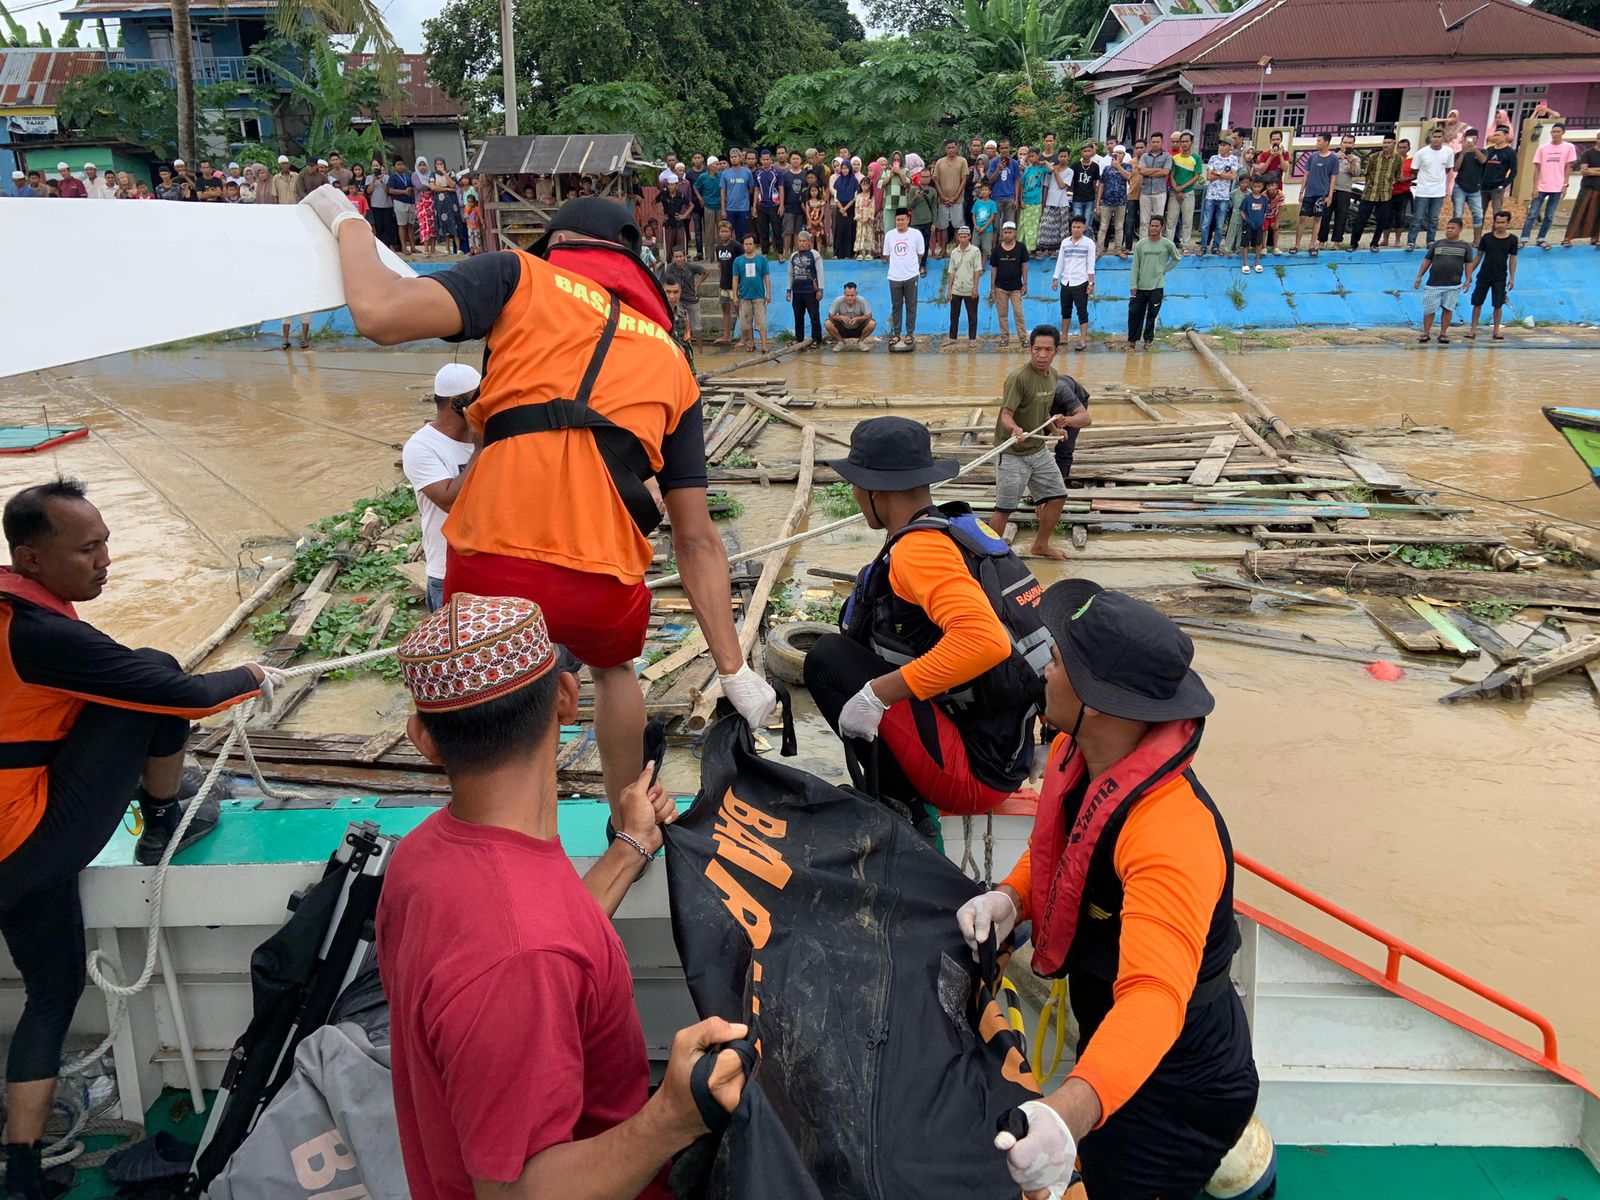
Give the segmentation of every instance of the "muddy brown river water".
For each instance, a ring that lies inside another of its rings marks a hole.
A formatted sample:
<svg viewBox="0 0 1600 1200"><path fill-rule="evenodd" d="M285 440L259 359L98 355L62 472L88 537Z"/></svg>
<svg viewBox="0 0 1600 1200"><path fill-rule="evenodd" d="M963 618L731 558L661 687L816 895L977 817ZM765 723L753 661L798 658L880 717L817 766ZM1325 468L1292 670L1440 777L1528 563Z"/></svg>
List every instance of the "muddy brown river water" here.
<svg viewBox="0 0 1600 1200"><path fill-rule="evenodd" d="M1577 675L1542 687L1533 703L1439 706L1442 676L1376 683L1359 666L1200 641L1196 663L1219 698L1196 768L1228 817L1239 849L1553 1018L1566 1059L1600 1079L1600 721L1595 697ZM43 455L0 457L0 493L60 472L86 478L113 531L112 584L84 615L120 639L181 652L215 627L250 587L256 565L288 554L294 530L398 479L398 445L427 417L430 374L452 351L320 350L286 359L275 351L203 347L126 356L0 384L0 422L87 422L95 436ZM1274 349L1229 357L1234 372L1293 425L1448 424L1455 435L1374 442L1368 452L1421 476L1504 498L1542 497L1584 484L1580 465L1538 413L1540 403L1590 402L1592 347ZM912 356L808 355L752 374L787 376L796 389L835 388L843 397L924 397L944 407L895 411L944 420L992 400L1016 357L928 353ZM1185 581L1184 562L1107 563L1093 555L1155 547L1245 548L1236 538L1110 533L1091 536L1087 561L1038 571L1046 580L1068 570L1113 586ZM1171 352L1133 358L1100 349L1067 366L1087 384L1221 385L1193 353ZM404 704L392 686L358 681L324 686L294 724L324 730L369 731ZM878 539L860 527L800 546L790 566L859 567ZM731 532L745 546L762 543L790 505L789 488L742 488L746 511ZM1241 895L1381 965L1382 952L1241 877ZM1382 638L1360 614L1251 616L1373 645ZM1600 526L1600 491L1587 487L1534 506ZM808 721L804 763L837 775L836 744ZM872 410L840 407L809 414L841 433ZM793 457L791 431L772 428L761 439L761 456ZM1132 406L1107 403L1093 409L1101 422L1140 422ZM216 661L240 661L251 649L238 639ZM1534 1036L1514 1019L1493 1018L1511 1033ZM1464 499L1495 518L1515 511ZM685 763L674 782L692 788L692 768Z"/></svg>

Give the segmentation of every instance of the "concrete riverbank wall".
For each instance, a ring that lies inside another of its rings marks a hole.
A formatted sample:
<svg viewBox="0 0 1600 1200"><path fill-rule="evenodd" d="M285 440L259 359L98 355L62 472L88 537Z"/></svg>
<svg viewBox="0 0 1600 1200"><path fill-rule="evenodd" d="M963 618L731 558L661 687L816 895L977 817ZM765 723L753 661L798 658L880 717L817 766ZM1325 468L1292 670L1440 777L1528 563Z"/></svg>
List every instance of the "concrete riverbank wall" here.
<svg viewBox="0 0 1600 1200"><path fill-rule="evenodd" d="M1392 250L1267 256L1262 274L1242 275L1238 258L1190 255L1169 273L1160 320L1162 328L1211 330L1392 327L1413 324L1419 320L1421 295L1413 286L1425 250ZM1520 322L1531 316L1537 324L1600 324L1600 250L1585 245L1545 250L1530 246L1520 250L1517 285L1508 298L1506 320ZM879 333L886 332L890 308L885 262L827 260L823 312L848 281L855 281L879 322ZM1130 260L1100 259L1090 314L1092 329L1113 335L1125 332ZM937 303L943 281L944 262L931 259L919 289L918 333L927 335L947 333L948 307ZM1059 302L1050 287L1051 261L1036 259L1030 265L1025 313L1029 324L1059 321ZM793 332L792 309L783 298L783 276L775 273L768 325L772 336ZM314 329L354 335L354 327L347 308L315 316ZM999 334L996 309L987 303L979 309L979 335ZM420 274L446 270L451 263L414 263ZM719 310L716 298L707 296L701 303L707 316ZM1466 316L1468 297L1463 297L1457 315ZM267 323L262 332L276 332L276 323Z"/></svg>

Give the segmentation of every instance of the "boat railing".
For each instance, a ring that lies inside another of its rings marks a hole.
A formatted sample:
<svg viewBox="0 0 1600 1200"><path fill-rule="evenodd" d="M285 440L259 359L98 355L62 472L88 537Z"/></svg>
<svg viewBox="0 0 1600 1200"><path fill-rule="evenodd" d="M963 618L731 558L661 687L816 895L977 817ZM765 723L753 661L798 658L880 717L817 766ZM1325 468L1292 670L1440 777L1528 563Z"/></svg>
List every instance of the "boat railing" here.
<svg viewBox="0 0 1600 1200"><path fill-rule="evenodd" d="M1576 1070L1560 1061L1556 1031L1550 1021L1539 1013L1345 909L1286 876L1236 851L1233 858L1237 866L1343 925L1379 943L1387 952L1382 970L1361 962L1279 919L1236 900L1236 908L1255 921L1328 958L1399 995L1586 1088L1587 1084ZM1401 981L1401 966L1406 959L1538 1029L1543 1048L1504 1033Z"/></svg>

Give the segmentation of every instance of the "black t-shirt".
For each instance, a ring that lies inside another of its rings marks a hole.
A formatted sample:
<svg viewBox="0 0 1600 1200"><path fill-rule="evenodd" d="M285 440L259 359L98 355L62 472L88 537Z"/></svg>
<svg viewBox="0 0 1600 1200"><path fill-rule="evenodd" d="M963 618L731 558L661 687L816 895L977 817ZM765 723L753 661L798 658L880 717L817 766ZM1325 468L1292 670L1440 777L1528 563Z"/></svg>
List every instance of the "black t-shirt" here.
<svg viewBox="0 0 1600 1200"><path fill-rule="evenodd" d="M787 214L804 213L804 204L809 176L804 169L798 172L784 171L782 175L782 181L785 192L784 208Z"/></svg>
<svg viewBox="0 0 1600 1200"><path fill-rule="evenodd" d="M1481 191L1485 164L1478 161L1475 152L1464 151L1458 155L1456 185L1468 193Z"/></svg>
<svg viewBox="0 0 1600 1200"><path fill-rule="evenodd" d="M516 290L520 277L521 261L513 251L498 251L477 256L449 270L429 277L445 287L455 302L462 321L462 332L444 340L456 342L486 338ZM661 446L663 466L656 476L662 494L676 489L707 486L702 402L697 399L681 418L675 430L664 437Z"/></svg>
<svg viewBox="0 0 1600 1200"><path fill-rule="evenodd" d="M807 186L817 186L823 189L825 197L827 192L829 177L832 173L825 162L817 164L809 164L803 169L807 182Z"/></svg>
<svg viewBox="0 0 1600 1200"><path fill-rule="evenodd" d="M1428 248L1427 261L1431 264L1426 284L1431 287L1460 286L1467 266L1473 255L1472 245L1458 239L1439 238Z"/></svg>
<svg viewBox="0 0 1600 1200"><path fill-rule="evenodd" d="M725 243L718 241L712 247L714 255L719 266L719 287L724 290L731 290L733 286L733 261L743 253L739 243L732 241Z"/></svg>
<svg viewBox="0 0 1600 1200"><path fill-rule="evenodd" d="M1600 148L1592 148L1583 152L1579 160L1579 167L1600 168ZM1585 191L1594 190L1600 190L1600 175L1582 175L1579 189Z"/></svg>
<svg viewBox="0 0 1600 1200"><path fill-rule="evenodd" d="M1479 269L1479 279L1493 282L1507 280L1509 261L1518 251L1518 239L1516 235L1508 235L1503 238L1496 237L1492 232L1481 237L1479 249L1482 259Z"/></svg>
<svg viewBox="0 0 1600 1200"><path fill-rule="evenodd" d="M1086 389L1076 379L1062 373L1058 379L1049 411L1049 416L1064 415L1069 416L1088 407L1090 397ZM1058 463L1070 464L1081 429L1069 427L1065 432L1065 440L1057 443L1056 456Z"/></svg>
<svg viewBox="0 0 1600 1200"><path fill-rule="evenodd" d="M1490 190L1504 187L1515 174L1516 150L1511 146L1485 148L1486 161L1482 166L1481 190Z"/></svg>
<svg viewBox="0 0 1600 1200"><path fill-rule="evenodd" d="M1095 188L1099 180L1101 172L1100 164L1091 161L1087 164L1080 162L1073 165L1072 198L1074 202L1081 203L1093 202L1095 198Z"/></svg>
<svg viewBox="0 0 1600 1200"><path fill-rule="evenodd" d="M1020 240L1008 249L1000 242L995 243L990 256L990 266L995 270L994 287L1006 291L1018 291L1022 285L1022 273L1028 258L1028 250Z"/></svg>

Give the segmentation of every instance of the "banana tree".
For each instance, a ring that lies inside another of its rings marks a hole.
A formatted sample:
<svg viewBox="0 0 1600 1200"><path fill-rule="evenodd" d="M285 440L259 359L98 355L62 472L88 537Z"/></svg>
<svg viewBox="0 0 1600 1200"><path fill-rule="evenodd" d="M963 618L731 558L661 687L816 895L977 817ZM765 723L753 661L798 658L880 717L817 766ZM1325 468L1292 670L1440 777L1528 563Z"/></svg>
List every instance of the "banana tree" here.
<svg viewBox="0 0 1600 1200"><path fill-rule="evenodd" d="M952 19L969 40L968 44L980 68L987 73L1025 69L1029 62L1067 57L1078 40L1073 5L1053 2L1048 8L1039 0L962 0L962 4L949 8Z"/></svg>

